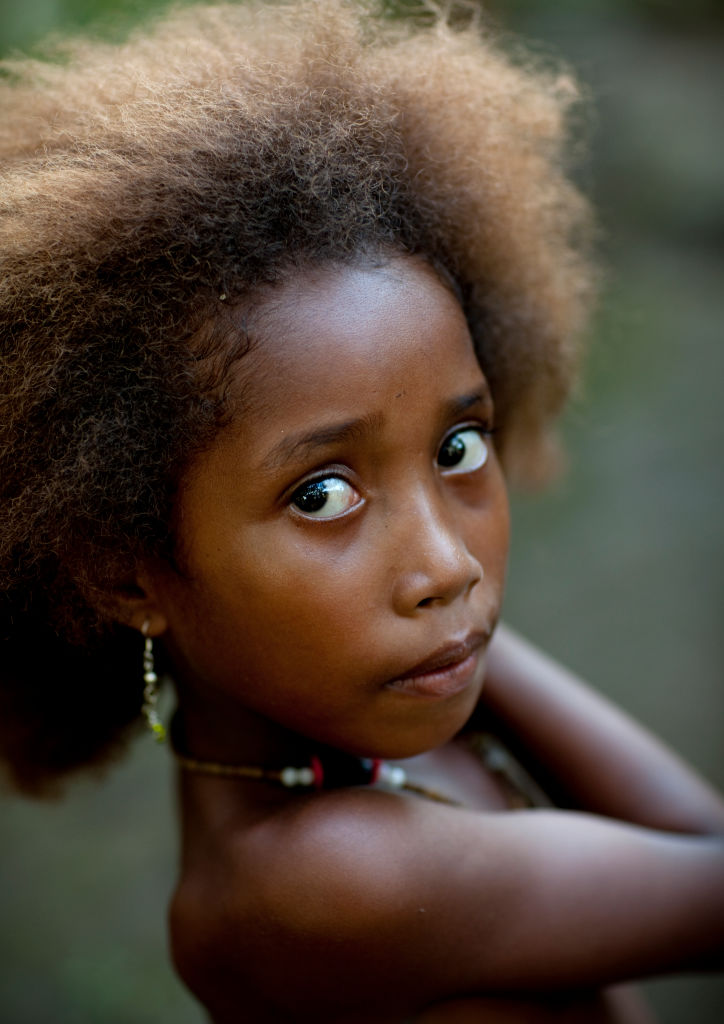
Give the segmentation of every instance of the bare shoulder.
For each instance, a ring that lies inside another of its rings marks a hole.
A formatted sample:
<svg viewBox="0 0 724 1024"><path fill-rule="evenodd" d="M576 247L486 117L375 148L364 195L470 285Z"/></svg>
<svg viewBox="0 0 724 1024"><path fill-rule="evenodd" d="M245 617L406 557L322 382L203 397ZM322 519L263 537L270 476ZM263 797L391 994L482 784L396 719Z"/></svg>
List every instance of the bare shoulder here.
<svg viewBox="0 0 724 1024"><path fill-rule="evenodd" d="M417 818L426 809L422 802L371 790L345 790L299 801L253 826L228 835L222 847L210 847L209 855L183 876L171 909L172 946L178 973L219 1021L238 1020L238 999L241 992L251 1020L303 1021L308 1007L309 1019L343 1021L354 1006L360 1020L401 1021L410 1011L410 986L399 986L400 958L389 953L411 928L424 927L425 906L416 907L410 920L411 897L403 854L414 834L419 841L429 832ZM375 977L375 995L371 997L369 979ZM420 994L420 1007L430 1001Z"/></svg>
<svg viewBox="0 0 724 1024"><path fill-rule="evenodd" d="M465 994L498 996L503 993L592 988L675 965L681 954L683 933L694 943L723 941L720 913L724 909L722 845L664 835L583 815L546 811L484 814L370 790L349 790L301 800L230 837L183 881L172 912L174 954L180 974L220 1022L233 1019L241 992L246 1003L269 1009L272 1019L400 1022L432 1004Z"/></svg>

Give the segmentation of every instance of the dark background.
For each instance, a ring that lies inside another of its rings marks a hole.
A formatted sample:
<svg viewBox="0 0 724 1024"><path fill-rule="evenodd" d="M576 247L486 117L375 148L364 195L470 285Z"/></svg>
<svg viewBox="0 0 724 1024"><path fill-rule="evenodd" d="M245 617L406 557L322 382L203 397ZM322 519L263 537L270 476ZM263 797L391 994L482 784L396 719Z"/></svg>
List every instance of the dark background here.
<svg viewBox="0 0 724 1024"><path fill-rule="evenodd" d="M560 55L578 72L594 96L590 156L579 173L600 210L602 254L608 269L605 296L594 328L586 384L564 421L570 463L568 474L543 495L514 500L514 540L506 614L511 623L577 670L659 733L720 786L724 785L724 708L722 618L724 603L722 427L721 396L724 379L724 8L715 0L497 0L487 6L497 26L535 40L536 51ZM82 779L61 803L39 805L6 796L0 804L0 1017L9 1024L199 1024L203 1015L178 984L167 959L164 916L177 862L169 755L144 737L102 783ZM166 5L158 0L0 0L0 52L31 47L51 30L74 30L92 24L106 35L121 34L144 13ZM718 977L658 981L647 987L663 1024L719 1024L724 1018L724 979Z"/></svg>

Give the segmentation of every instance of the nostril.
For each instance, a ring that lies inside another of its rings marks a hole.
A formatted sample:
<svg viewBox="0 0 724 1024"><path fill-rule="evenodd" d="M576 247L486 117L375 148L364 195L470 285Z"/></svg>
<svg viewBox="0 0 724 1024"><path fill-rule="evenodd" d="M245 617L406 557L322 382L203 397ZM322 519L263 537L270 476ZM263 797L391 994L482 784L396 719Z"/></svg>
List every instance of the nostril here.
<svg viewBox="0 0 724 1024"><path fill-rule="evenodd" d="M426 607L432 604L436 600L432 597L428 597L423 599L419 601L417 607L419 608Z"/></svg>

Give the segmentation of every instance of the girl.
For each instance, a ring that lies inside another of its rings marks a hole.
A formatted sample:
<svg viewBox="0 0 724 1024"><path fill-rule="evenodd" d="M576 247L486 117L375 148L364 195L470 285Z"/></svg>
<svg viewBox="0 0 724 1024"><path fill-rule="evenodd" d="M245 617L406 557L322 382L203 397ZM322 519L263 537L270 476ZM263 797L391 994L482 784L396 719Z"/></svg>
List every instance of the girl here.
<svg viewBox="0 0 724 1024"><path fill-rule="evenodd" d="M510 64L485 41L475 25L451 27L438 15L414 30L335 1L287 7L203 8L177 15L122 48L80 45L64 65L16 65L4 102L2 485L2 750L17 787L38 794L78 767L99 764L144 714L159 737L164 731L155 706L159 675L169 674L179 701L170 737L180 765L183 859L170 917L176 969L216 1021L636 1021L645 1012L611 985L643 974L720 963L724 929L724 808L719 797L648 735L499 625L508 541L506 478L538 479L551 464L550 426L570 386L590 286L585 205L561 172L563 119L574 92L571 82Z"/></svg>

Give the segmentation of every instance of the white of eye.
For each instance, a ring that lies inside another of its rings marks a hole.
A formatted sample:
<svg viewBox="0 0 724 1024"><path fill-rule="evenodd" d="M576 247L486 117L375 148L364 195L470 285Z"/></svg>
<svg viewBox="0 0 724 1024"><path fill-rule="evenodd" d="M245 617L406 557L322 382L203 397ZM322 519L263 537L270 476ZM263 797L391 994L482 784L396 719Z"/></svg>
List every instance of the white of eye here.
<svg viewBox="0 0 724 1024"><path fill-rule="evenodd" d="M297 488L291 499L291 503L297 511L306 517L316 519L332 518L345 512L359 503L360 497L354 487L342 478L331 476L310 481Z"/></svg>
<svg viewBox="0 0 724 1024"><path fill-rule="evenodd" d="M483 466L488 459L489 449L482 432L480 428L469 427L456 431L448 436L440 447L437 458L438 464L446 474L457 474L474 472Z"/></svg>

